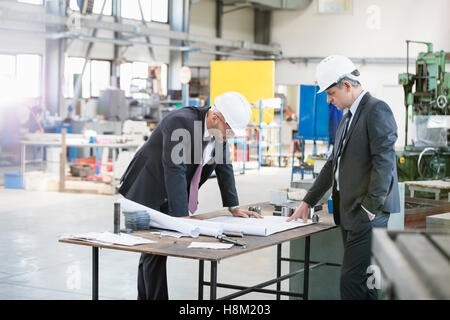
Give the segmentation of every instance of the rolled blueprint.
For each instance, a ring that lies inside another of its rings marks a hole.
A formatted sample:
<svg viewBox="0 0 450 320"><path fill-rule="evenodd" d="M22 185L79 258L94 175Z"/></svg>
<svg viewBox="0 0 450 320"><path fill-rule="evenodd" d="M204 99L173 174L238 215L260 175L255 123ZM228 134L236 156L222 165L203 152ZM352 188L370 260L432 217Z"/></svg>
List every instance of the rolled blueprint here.
<svg viewBox="0 0 450 320"><path fill-rule="evenodd" d="M200 220L195 220L190 223L191 219L183 219L183 222L186 222L196 228L199 228L199 234L202 235L210 236L215 237L222 234L223 233L223 229L219 223L207 222L203 224ZM172 230L172 229L164 225L162 225L154 221L150 221L150 226L158 229L168 229Z"/></svg>
<svg viewBox="0 0 450 320"><path fill-rule="evenodd" d="M222 234L223 232L223 224L221 223L207 221L196 219L183 219L188 223L194 226L198 226L200 229L200 234L215 237Z"/></svg>
<svg viewBox="0 0 450 320"><path fill-rule="evenodd" d="M200 228L197 226L187 223L186 224L187 219L176 218L160 212L125 198L122 198L116 201L121 204L122 211L134 211L145 210L149 213L151 221L150 224L153 227L152 222L156 222L160 227L165 229L174 230L182 233L194 238L198 237L200 233Z"/></svg>

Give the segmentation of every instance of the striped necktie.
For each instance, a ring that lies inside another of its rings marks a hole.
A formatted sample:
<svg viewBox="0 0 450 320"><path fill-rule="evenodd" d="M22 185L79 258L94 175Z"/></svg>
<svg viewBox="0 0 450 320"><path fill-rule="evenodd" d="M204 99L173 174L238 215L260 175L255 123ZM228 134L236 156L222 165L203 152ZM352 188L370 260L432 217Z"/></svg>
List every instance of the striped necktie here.
<svg viewBox="0 0 450 320"><path fill-rule="evenodd" d="M206 146L208 145L209 141L205 141L203 144L203 152L201 164L199 164L191 180L190 186L189 199L188 207L190 212L193 213L197 210L198 204L198 196L199 184L206 153Z"/></svg>

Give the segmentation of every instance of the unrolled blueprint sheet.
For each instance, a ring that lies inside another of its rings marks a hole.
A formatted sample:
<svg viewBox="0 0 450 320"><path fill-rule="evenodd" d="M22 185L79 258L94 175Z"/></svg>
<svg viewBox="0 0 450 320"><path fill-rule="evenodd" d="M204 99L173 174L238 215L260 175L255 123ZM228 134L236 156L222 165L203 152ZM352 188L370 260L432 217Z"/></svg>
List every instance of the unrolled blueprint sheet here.
<svg viewBox="0 0 450 320"><path fill-rule="evenodd" d="M295 228L313 224L310 218L306 224L302 220L286 222L287 217L279 216L266 216L262 219L252 218L243 218L231 216L221 216L205 220L206 221L222 223L224 232L229 231L239 231L245 234L249 235L266 236L283 231Z"/></svg>

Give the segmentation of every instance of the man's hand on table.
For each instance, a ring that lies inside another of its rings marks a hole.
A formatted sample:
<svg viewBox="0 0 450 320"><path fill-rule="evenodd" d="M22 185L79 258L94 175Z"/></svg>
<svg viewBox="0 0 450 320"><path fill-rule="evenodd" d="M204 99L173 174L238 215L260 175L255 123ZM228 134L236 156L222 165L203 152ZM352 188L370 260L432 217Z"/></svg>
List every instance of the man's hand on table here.
<svg viewBox="0 0 450 320"><path fill-rule="evenodd" d="M233 216L237 217L241 217L246 218L252 217L260 219L264 217L256 212L237 208L236 209L230 210L230 212Z"/></svg>
<svg viewBox="0 0 450 320"><path fill-rule="evenodd" d="M297 219L301 218L303 219L303 223L307 223L307 220L310 206L305 202L302 202L301 204L296 210L293 215L286 220L286 222L293 221L291 220L297 221Z"/></svg>

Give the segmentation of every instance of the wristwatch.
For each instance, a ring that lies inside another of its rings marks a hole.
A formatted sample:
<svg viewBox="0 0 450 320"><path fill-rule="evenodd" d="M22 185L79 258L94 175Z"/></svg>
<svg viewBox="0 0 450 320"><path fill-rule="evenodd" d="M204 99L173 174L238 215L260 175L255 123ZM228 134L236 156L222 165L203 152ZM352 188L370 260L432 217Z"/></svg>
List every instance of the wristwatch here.
<svg viewBox="0 0 450 320"><path fill-rule="evenodd" d="M231 212L236 209L239 209L241 207L238 205L236 206L228 207L228 210Z"/></svg>

